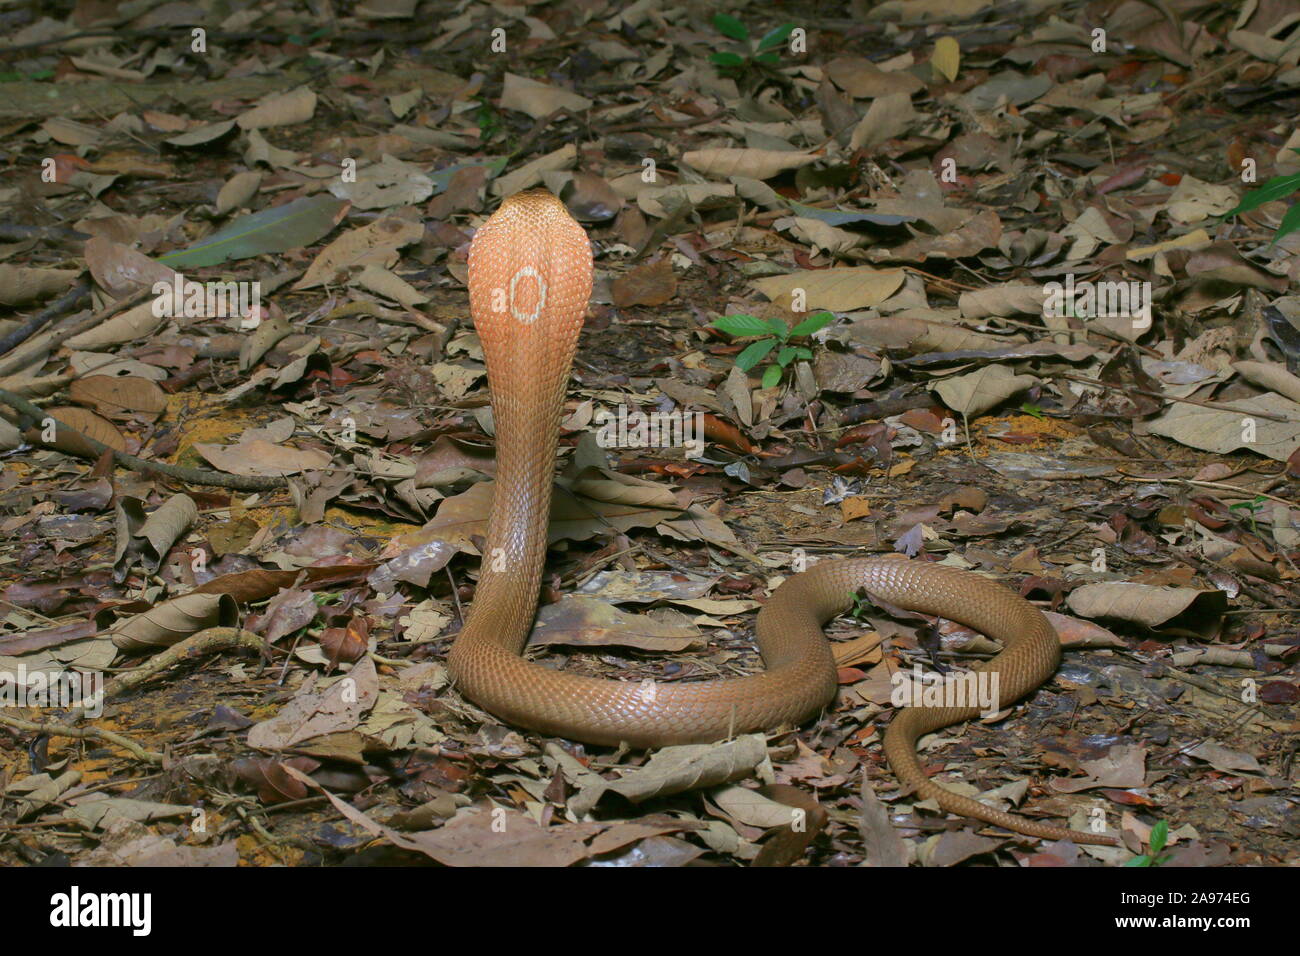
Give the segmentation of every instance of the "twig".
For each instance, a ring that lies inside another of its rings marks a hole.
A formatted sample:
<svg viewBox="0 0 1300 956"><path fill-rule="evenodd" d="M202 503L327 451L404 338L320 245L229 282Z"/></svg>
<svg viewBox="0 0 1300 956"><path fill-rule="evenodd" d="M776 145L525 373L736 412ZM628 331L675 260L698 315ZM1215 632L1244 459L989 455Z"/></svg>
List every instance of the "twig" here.
<svg viewBox="0 0 1300 956"><path fill-rule="evenodd" d="M1113 384L1083 376L1061 373L1054 376L1082 384L1118 391L1131 392L1166 401L1188 404L1289 424L1291 420L1285 417L1264 412L1238 408L1222 403L1174 397L1158 392L1131 385Z"/></svg>
<svg viewBox="0 0 1300 956"><path fill-rule="evenodd" d="M163 754L145 750L129 739L117 733L96 727L75 727L58 723L39 723L25 720L0 713L0 723L25 731L51 736L101 740L126 750L139 759L151 763L161 764L165 758Z"/></svg>
<svg viewBox="0 0 1300 956"><path fill-rule="evenodd" d="M50 420L67 434L75 437L99 457L108 451L119 464L131 470L147 474L156 473L191 484L220 487L244 491L278 490L287 484L287 478L276 476L241 476L145 460L113 448L72 428L25 399L11 392L0 389L0 402L13 408L20 414L19 429ZM53 445L49 446L61 451L67 450Z"/></svg>
<svg viewBox="0 0 1300 956"><path fill-rule="evenodd" d="M1264 497L1294 508L1296 503L1262 491L1256 491L1225 483L1175 477L1146 477L1129 475L1119 471L1118 476L1127 481L1148 483L1168 481L1182 483L1188 485L1232 492L1240 495L1244 498Z"/></svg>
<svg viewBox="0 0 1300 956"><path fill-rule="evenodd" d="M89 295L91 283L89 277L83 275L68 291L47 306L20 327L15 329L0 339L0 356L5 355L55 318L73 310L85 298Z"/></svg>
<svg viewBox="0 0 1300 956"><path fill-rule="evenodd" d="M151 286L145 286L130 296L94 313L86 318L67 327L53 330L42 339L27 343L29 348L17 350L0 362L0 377L7 376L31 363L38 351L51 349L71 337L101 324L109 318L144 301L153 294Z"/></svg>
<svg viewBox="0 0 1300 956"><path fill-rule="evenodd" d="M232 627L211 627L198 632L157 654L142 665L119 675L106 683L102 691L100 703L142 684L180 661L223 650L239 648L263 652L267 646L262 637L246 630ZM85 717L85 705L83 701L70 715L76 718Z"/></svg>

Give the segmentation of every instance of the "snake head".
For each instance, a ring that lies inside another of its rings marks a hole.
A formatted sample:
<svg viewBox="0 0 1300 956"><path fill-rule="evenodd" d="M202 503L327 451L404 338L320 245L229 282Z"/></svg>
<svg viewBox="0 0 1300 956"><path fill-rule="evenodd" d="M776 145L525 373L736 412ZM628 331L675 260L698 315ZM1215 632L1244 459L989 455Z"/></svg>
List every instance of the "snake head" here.
<svg viewBox="0 0 1300 956"><path fill-rule="evenodd" d="M591 244L583 228L570 215L562 202L548 190L537 189L510 195L475 234L469 253L469 286L471 314L491 366L494 352L518 354L521 349L541 351L535 358L546 363L567 352L564 362L566 372L591 292L593 276Z"/></svg>

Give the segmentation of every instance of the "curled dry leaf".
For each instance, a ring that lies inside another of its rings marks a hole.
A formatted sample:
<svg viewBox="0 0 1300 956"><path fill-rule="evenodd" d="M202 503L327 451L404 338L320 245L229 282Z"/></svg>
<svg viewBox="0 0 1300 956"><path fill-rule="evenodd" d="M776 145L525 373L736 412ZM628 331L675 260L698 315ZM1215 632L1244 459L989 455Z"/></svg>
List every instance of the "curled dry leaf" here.
<svg viewBox="0 0 1300 956"><path fill-rule="evenodd" d="M69 338L65 344L72 349L93 351L106 349L111 346L146 338L163 326L167 319L155 314L153 301L146 301L116 315L107 321Z"/></svg>
<svg viewBox="0 0 1300 956"><path fill-rule="evenodd" d="M274 94L264 99L261 103L242 114L236 119L236 123L241 129L248 130L303 123L310 119L314 113L317 100L316 94L306 85L286 92Z"/></svg>
<svg viewBox="0 0 1300 956"><path fill-rule="evenodd" d="M702 150L688 151L682 155L682 161L707 177L715 179L727 179L734 174L758 180L766 180L786 171L803 167L818 160L816 155L780 150L736 148L711 148Z"/></svg>
<svg viewBox="0 0 1300 956"><path fill-rule="evenodd" d="M1201 634L1211 634L1217 631L1222 613L1226 608L1226 597L1222 591L1182 587L1172 588L1117 581L1084 585L1070 593L1067 603L1075 613L1088 618L1112 618L1136 623L1153 629L1175 625Z"/></svg>
<svg viewBox="0 0 1300 956"><path fill-rule="evenodd" d="M320 761L304 756L295 756L287 758L259 757L244 757L236 759L230 767L239 779L256 791L259 799L265 804L271 805L301 799L308 795L308 788L301 780L287 773L284 767L289 766L303 773L309 773L321 766Z"/></svg>
<svg viewBox="0 0 1300 956"><path fill-rule="evenodd" d="M109 634L115 646L124 651L142 651L168 647L208 627L234 625L239 618L238 606L229 595L191 592L160 604L149 610L120 621L111 628Z"/></svg>
<svg viewBox="0 0 1300 956"><path fill-rule="evenodd" d="M119 582L124 581L134 558L140 557L142 569L149 575L156 574L164 558L174 544L193 525L198 515L197 508L190 496L179 494L172 497L146 518L141 500L130 496L120 496L115 505L116 542L114 560L114 579Z"/></svg>
<svg viewBox="0 0 1300 956"><path fill-rule="evenodd" d="M215 206L217 214L221 215L242 208L255 196L263 178L263 172L252 170L246 170L235 174L222 187L218 194Z"/></svg>
<svg viewBox="0 0 1300 956"><path fill-rule="evenodd" d="M45 299L67 290L80 274L79 270L67 270L32 268L4 264L0 264L0 305L12 306Z"/></svg>

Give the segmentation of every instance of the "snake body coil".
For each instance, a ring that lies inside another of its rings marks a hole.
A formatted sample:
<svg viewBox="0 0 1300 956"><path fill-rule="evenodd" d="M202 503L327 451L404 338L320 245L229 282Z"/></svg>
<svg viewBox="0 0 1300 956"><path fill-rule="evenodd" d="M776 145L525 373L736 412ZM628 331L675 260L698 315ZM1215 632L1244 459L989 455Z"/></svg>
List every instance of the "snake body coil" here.
<svg viewBox="0 0 1300 956"><path fill-rule="evenodd" d="M541 732L595 744L649 746L721 740L730 735L797 725L831 703L836 689L836 667L821 625L847 608L859 588L895 606L959 621L1002 642L1004 650L977 669L996 679L1000 707L1027 695L1051 675L1059 662L1059 641L1043 614L1006 588L972 574L932 564L883 558L826 561L784 582L757 617L757 641L766 669L758 675L718 681L660 684L593 679L550 669L520 657L534 618L545 551L555 452L563 397L592 284L592 250L585 232L551 193L540 190L511 195L475 234L469 256L470 307L486 360L495 420L498 467L483 564L469 619L449 652L448 667L459 691L499 718ZM1036 823L940 788L924 774L914 747L921 735L978 715L978 707L904 707L887 729L884 750L897 777L923 798L934 798L943 809L1040 838L1114 845L1114 838Z"/></svg>

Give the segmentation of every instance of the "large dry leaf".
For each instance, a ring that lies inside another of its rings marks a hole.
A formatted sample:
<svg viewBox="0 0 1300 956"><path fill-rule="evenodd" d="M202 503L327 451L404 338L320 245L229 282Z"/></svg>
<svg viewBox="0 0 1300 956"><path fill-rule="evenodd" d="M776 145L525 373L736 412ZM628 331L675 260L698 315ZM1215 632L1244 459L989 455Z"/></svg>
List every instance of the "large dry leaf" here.
<svg viewBox="0 0 1300 956"><path fill-rule="evenodd" d="M699 183L690 183L670 186L652 186L638 190L635 195L638 208L647 215L659 218L667 218L683 201L693 207L705 206L711 201L729 201L736 195L736 187L731 184Z"/></svg>
<svg viewBox="0 0 1300 956"><path fill-rule="evenodd" d="M224 184L218 194L215 207L219 216L246 206L256 193L263 179L264 173L254 170L245 170L235 174Z"/></svg>
<svg viewBox="0 0 1300 956"><path fill-rule="evenodd" d="M140 412L152 415L160 414L166 410L166 394L154 383L146 379L130 376L95 375L75 380L69 387L69 397L78 403L94 406L97 411L111 416L128 412Z"/></svg>
<svg viewBox="0 0 1300 956"><path fill-rule="evenodd" d="M174 284L176 275L172 268L162 264L123 244L95 236L85 242L84 251L86 262L97 284L115 298L119 299L130 295L145 287L151 288L157 283Z"/></svg>
<svg viewBox="0 0 1300 956"><path fill-rule="evenodd" d="M227 446L203 443L195 443L195 450L220 470L233 474L248 476L285 476L311 470L319 470L328 467L332 459L328 453L317 449L301 449L275 444L262 440L254 441Z"/></svg>
<svg viewBox="0 0 1300 956"><path fill-rule="evenodd" d="M1151 432L1174 440L1188 446L1218 453L1225 453L1238 449L1246 449L1279 461L1286 461L1300 445L1300 404L1276 394L1271 393L1231 402L1237 412L1180 403L1173 404L1167 412L1147 424ZM1283 416L1288 420L1280 422L1252 415L1253 412Z"/></svg>
<svg viewBox="0 0 1300 956"><path fill-rule="evenodd" d="M247 603L256 602L272 596L282 589L298 584L302 586L339 587L354 583L376 568L376 562L316 566L284 571L257 569L222 575L196 587L191 593L227 594L239 602Z"/></svg>
<svg viewBox="0 0 1300 956"><path fill-rule="evenodd" d="M366 265L354 279L355 285L379 296L396 302L409 310L428 301L429 297L421 293L409 283L387 269L371 263ZM463 396L464 391L456 394L444 389L447 399L456 400ZM471 370L461 369L463 373Z"/></svg>
<svg viewBox="0 0 1300 956"><path fill-rule="evenodd" d="M621 308L637 305L652 307L662 305L671 300L676 293L677 283L670 260L666 257L633 268L612 282L612 292L614 304Z"/></svg>
<svg viewBox="0 0 1300 956"><path fill-rule="evenodd" d="M61 424L54 427L54 437L52 442L41 442L66 453L95 459L100 454L85 441L82 436L96 440L117 451L126 452L125 438L111 422L86 409L69 406L65 407L51 407L45 410L49 418ZM43 419L28 431L29 436L43 436L46 430Z"/></svg>
<svg viewBox="0 0 1300 956"><path fill-rule="evenodd" d="M761 734L749 734L734 739L713 744L672 746L657 750L644 766L626 771L618 780L609 783L607 789L619 794L635 803L657 797L721 785L744 777L767 760L766 737Z"/></svg>
<svg viewBox="0 0 1300 956"><path fill-rule="evenodd" d="M500 105L502 109L516 110L526 113L534 119L540 119L562 108L575 112L585 111L594 105L592 100L575 93L507 72L504 76Z"/></svg>
<svg viewBox="0 0 1300 956"><path fill-rule="evenodd" d="M499 178L492 183L491 192L497 196L508 196L541 183L546 172L573 168L577 164L578 153L576 145L571 142L550 153L546 154Z"/></svg>
<svg viewBox="0 0 1300 956"><path fill-rule="evenodd" d="M914 94L925 88L924 82L914 74L904 70L891 71L881 70L875 63L860 57L845 56L837 58L826 65L825 71L830 80L851 96L861 99L874 98L897 93Z"/></svg>
<svg viewBox="0 0 1300 956"><path fill-rule="evenodd" d="M918 115L912 104L909 94L900 92L886 95L874 100L867 113L854 129L850 139L850 148L871 150L888 140L903 135L918 121Z"/></svg>
<svg viewBox="0 0 1300 956"><path fill-rule="evenodd" d="M622 646L663 653L674 653L703 646L705 642L702 634L694 627L665 623L647 615L624 612L604 600L574 595L567 595L559 601L542 608L528 642L529 646L561 645L579 647Z"/></svg>
<svg viewBox="0 0 1300 956"><path fill-rule="evenodd" d="M465 808L439 829L407 834L379 824L348 803L323 790L337 812L355 824L399 847L423 853L444 866L564 867L572 865L608 849L589 847L587 842L612 826L604 823L570 823L541 827L530 817L508 808L494 806L489 813L480 808ZM321 789L311 778L294 768L285 766L285 771L308 786ZM647 835L645 825L620 824L614 826L633 827L637 837Z"/></svg>
<svg viewBox="0 0 1300 956"><path fill-rule="evenodd" d="M226 120L199 126L163 140L170 145L183 148L206 145L229 134L235 128L236 124L234 120Z"/></svg>
<svg viewBox="0 0 1300 956"><path fill-rule="evenodd" d="M995 407L1016 394L1038 383L1039 379L1032 375L1017 375L1003 365L993 364L970 373L945 379L935 383L930 388L940 396L946 406L955 412L970 417L977 416Z"/></svg>
<svg viewBox="0 0 1300 956"><path fill-rule="evenodd" d="M1190 224L1200 222L1211 216L1221 216L1238 204L1237 194L1231 186L1206 183L1185 174L1173 191L1165 207L1170 217L1179 223Z"/></svg>
<svg viewBox="0 0 1300 956"><path fill-rule="evenodd" d="M188 495L180 494L171 497L146 518L142 500L131 496L120 496L115 503L115 524L114 579L119 582L124 581L130 568L137 557L142 559L141 564L147 574L156 574L169 550L198 518L197 506Z"/></svg>
<svg viewBox="0 0 1300 956"><path fill-rule="evenodd" d="M309 681L297 695L283 707L277 715L250 728L247 740L249 746L266 751L276 751L293 748L317 737L352 730L359 725L363 717L375 704L379 694L378 677L372 660L366 656L344 676L322 691L316 689L314 683Z"/></svg>
<svg viewBox="0 0 1300 956"><path fill-rule="evenodd" d="M918 354L922 353L996 349L1023 342L1021 337L996 336L978 332L955 324L958 317L954 312L950 318L939 310L911 310L889 317L857 319L848 328L849 335L856 341L873 349L885 348L903 350Z"/></svg>
<svg viewBox="0 0 1300 956"><path fill-rule="evenodd" d="M805 297L805 311L824 309L835 311L850 311L877 306L896 292L902 285L906 274L900 269L878 269L870 266L803 271L757 279L752 284L773 302L783 303L789 300L796 290L802 289Z"/></svg>
<svg viewBox="0 0 1300 956"><path fill-rule="evenodd" d="M354 181L337 181L330 186L330 192L341 199L346 199L359 209L384 209L414 205L428 199L434 192L434 184L422 166L407 162L385 154L380 162L359 170Z"/></svg>
<svg viewBox="0 0 1300 956"><path fill-rule="evenodd" d="M1169 625L1177 619L1187 616L1178 622L1183 629L1190 629L1199 633L1216 630L1218 618L1226 608L1226 596L1222 591L1180 587L1159 587L1129 582L1114 581L1084 585L1071 592L1067 600L1072 611L1086 618L1113 618L1140 624L1153 629Z"/></svg>
<svg viewBox="0 0 1300 956"><path fill-rule="evenodd" d="M626 531L638 527L650 527L682 513L667 486L612 472L602 472L604 478L587 478L573 483L572 490L561 488L553 493L548 526L548 544L564 539L585 540L611 530ZM419 530L391 539L381 556L398 578L422 585L459 551L478 555L475 539L485 538L496 482L479 482L461 494L442 500L437 515Z"/></svg>

